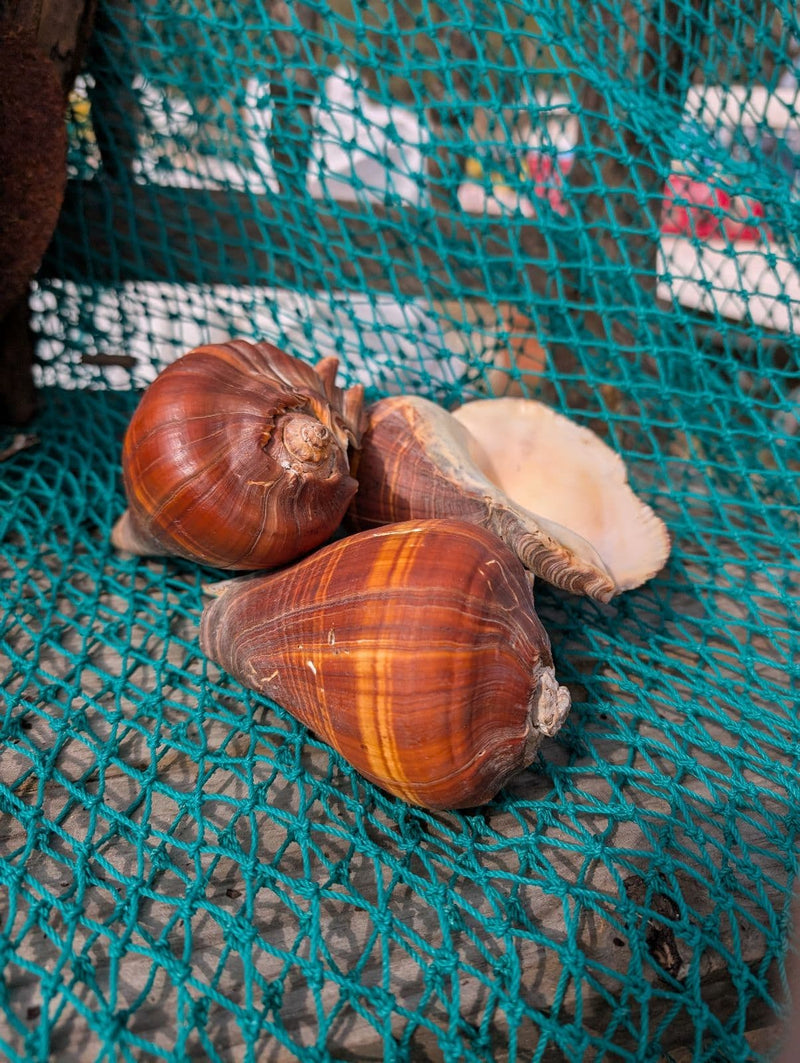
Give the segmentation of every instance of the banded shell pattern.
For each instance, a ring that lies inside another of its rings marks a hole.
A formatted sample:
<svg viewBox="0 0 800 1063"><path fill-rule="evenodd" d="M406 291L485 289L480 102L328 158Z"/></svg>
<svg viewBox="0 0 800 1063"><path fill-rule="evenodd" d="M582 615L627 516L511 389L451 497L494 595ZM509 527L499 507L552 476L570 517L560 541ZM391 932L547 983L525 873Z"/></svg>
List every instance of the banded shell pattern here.
<svg viewBox="0 0 800 1063"><path fill-rule="evenodd" d="M195 349L165 368L145 392L128 427L123 446L123 479L129 507L112 530L112 542L117 548L134 554L179 556L226 569L252 570L273 568L299 557L328 539L337 528L358 486L349 471L350 449L359 445L362 423L363 390L359 385L344 391L334 384L338 364L335 358L324 359L315 368L269 344L237 340Z"/></svg>
<svg viewBox="0 0 800 1063"><path fill-rule="evenodd" d="M518 558L491 533L472 524L452 519L398 523L338 540L281 572L225 581L202 615L200 642L205 653L246 686L272 698L333 747L370 781L411 803L434 809L473 807L491 799L511 776L530 764L542 739L557 732L570 708L569 692L556 682L549 640L536 614L528 576Z"/></svg>

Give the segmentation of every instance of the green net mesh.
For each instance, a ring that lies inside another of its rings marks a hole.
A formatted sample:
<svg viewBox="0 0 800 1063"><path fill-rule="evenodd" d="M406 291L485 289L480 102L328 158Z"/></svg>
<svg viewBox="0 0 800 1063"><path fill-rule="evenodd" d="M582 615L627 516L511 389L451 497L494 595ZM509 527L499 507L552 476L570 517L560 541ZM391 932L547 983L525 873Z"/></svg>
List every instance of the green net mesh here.
<svg viewBox="0 0 800 1063"><path fill-rule="evenodd" d="M70 103L70 183L59 228L31 293L41 408L25 447L0 461L2 738L0 750L0 1054L11 1060L71 1059L737 1061L771 1058L778 1049L798 833L798 582L800 114L795 68L799 30L795 7L709 0L454 2L111 0L99 5L91 51ZM466 814L426 814L374 789L278 706L248 692L203 659L196 640L204 585L217 574L185 562L120 558L108 545L109 528L122 510L120 440L141 389L168 362L198 343L231 337L266 338L311 361L336 353L342 383L364 382L371 397L412 390L450 407L471 396L519 393L542 399L595 430L626 458L633 484L670 526L674 554L658 579L603 606L537 584L537 605L574 706L564 729L488 807Z"/></svg>

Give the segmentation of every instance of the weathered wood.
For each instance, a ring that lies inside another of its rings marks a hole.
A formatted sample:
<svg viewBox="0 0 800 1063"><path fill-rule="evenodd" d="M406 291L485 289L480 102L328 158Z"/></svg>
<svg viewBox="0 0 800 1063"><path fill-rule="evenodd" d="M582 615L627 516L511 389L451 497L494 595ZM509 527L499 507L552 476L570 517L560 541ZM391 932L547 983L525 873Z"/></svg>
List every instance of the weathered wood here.
<svg viewBox="0 0 800 1063"><path fill-rule="evenodd" d="M101 3L95 19L95 29L87 54L87 69L89 73L88 94L91 102L92 126L105 174L111 179L131 181L130 171L138 152L138 136L142 129L144 117L139 97L133 87L138 56L135 49L142 31L142 8L131 0L118 0L112 10Z"/></svg>
<svg viewBox="0 0 800 1063"><path fill-rule="evenodd" d="M412 207L392 211L378 204L316 204L312 224L303 232L294 206L274 198L253 199L250 193L117 184L103 179L69 182L63 215L38 275L82 282L91 276L99 283L169 280L181 284L279 285L304 291L329 290L336 282L346 282L354 289L407 297L438 298L460 307L453 294L462 290L469 306L484 297L494 269L504 282L513 268L513 232L524 231L528 251L549 262L555 252L541 229L473 216L442 216ZM655 280L669 270L673 277L673 290L661 279L657 293L657 304L666 309L677 299L701 321L718 328L720 320L752 320L769 340L793 334L800 320L800 279L777 244L729 246L711 242L697 246L687 238L661 237ZM290 260L299 243L305 254L302 272ZM790 296L789 306L775 298L783 290ZM136 242L147 249L147 254L132 254ZM496 318L496 308L486 302L487 313ZM493 261L481 261L481 246ZM99 216L104 220L100 228L91 221Z"/></svg>
<svg viewBox="0 0 800 1063"><path fill-rule="evenodd" d="M41 275L84 282L89 278L114 283L125 280L165 280L182 284L276 285L308 291L345 289L391 293L407 297L448 298L455 291L484 295L494 272L496 285L506 292L514 268L513 225L465 216L439 215L424 209L318 203L309 217L299 212L296 203L275 197L259 199L257 214L251 194L229 190L192 190L140 185L119 185L102 179L69 182L60 224L42 266ZM539 248L543 258L550 255L543 237ZM91 224L102 217L103 225Z"/></svg>
<svg viewBox="0 0 800 1063"><path fill-rule="evenodd" d="M320 24L319 10L306 3L287 4L287 0L267 0L268 16L283 28L275 30L265 45L270 62L270 96L272 108L272 124L268 140L277 179L283 196L303 195L313 139L311 108L319 91L320 49L316 39Z"/></svg>
<svg viewBox="0 0 800 1063"><path fill-rule="evenodd" d="M597 24L586 24L581 42L596 68L581 92L579 132L574 164L566 181L566 198L580 218L578 255L570 249L571 264L562 260L558 272L568 300L581 303L597 289L626 293L612 312L591 310L583 315L584 325L603 347L614 346L617 358L640 346L658 279L656 268L659 234L659 206L670 159L657 132L641 123L614 94L614 88L625 90L627 78L636 72L636 100L657 98L662 109L671 108L677 116L683 113L706 26L709 0L657 0L648 7L626 1L617 5L596 5L590 9ZM520 231L522 253L529 259L528 276L531 293L545 290L535 229L529 225ZM575 358L567 345L560 344L553 356L561 369L568 372ZM624 46L607 44L623 35Z"/></svg>
<svg viewBox="0 0 800 1063"><path fill-rule="evenodd" d="M599 25L585 35L587 50L597 61L597 80L586 83L580 99L581 121L574 165L567 178L568 187L574 193L587 228L604 259L612 266L632 267L638 286L646 293L652 293L658 280L655 268L658 245L660 203L671 157L659 135L651 127L643 127L638 115L626 112L621 100L608 95L608 86L625 89L625 78L636 72L636 100L658 100L661 108L682 116L700 50L709 0L667 0L653 3L646 13L638 3L595 7ZM606 51L606 43L618 33L624 27L627 46ZM581 285L573 284L577 294Z"/></svg>
<svg viewBox="0 0 800 1063"><path fill-rule="evenodd" d="M467 3L463 7L466 25L450 29L446 34L441 31L439 20L433 17L432 35L433 43L446 52L450 60L447 67L448 83L444 85L444 78L428 78L427 93L432 102L427 109L428 122L433 135L434 151L428 162L429 195L434 209L448 213L458 208L458 188L463 176L470 146L476 106L484 87L478 77L475 17L474 5Z"/></svg>

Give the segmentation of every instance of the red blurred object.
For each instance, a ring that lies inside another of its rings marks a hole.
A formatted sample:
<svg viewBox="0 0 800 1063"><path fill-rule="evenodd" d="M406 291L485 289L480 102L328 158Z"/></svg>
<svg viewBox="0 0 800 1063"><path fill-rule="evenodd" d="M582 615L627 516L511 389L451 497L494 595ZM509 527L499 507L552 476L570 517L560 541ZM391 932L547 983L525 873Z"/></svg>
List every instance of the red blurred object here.
<svg viewBox="0 0 800 1063"><path fill-rule="evenodd" d="M685 175L672 174L667 180L662 207L661 230L663 234L694 235L702 239L708 239L722 234L722 215L730 210L731 198L727 191L704 182L696 181Z"/></svg>
<svg viewBox="0 0 800 1063"><path fill-rule="evenodd" d="M538 183L544 184L552 183L560 186L562 175L569 173L572 165L572 155L560 154L556 157L557 165L552 155L546 154L536 151L529 151L527 155L527 165L530 176Z"/></svg>
<svg viewBox="0 0 800 1063"><path fill-rule="evenodd" d="M757 242L770 239L770 230L764 221L765 215L764 205L751 197L745 196L733 196L731 202L731 214L726 217L723 224L725 234L729 239L734 240Z"/></svg>
<svg viewBox="0 0 800 1063"><path fill-rule="evenodd" d="M564 203L561 191L563 184L563 175L568 174L572 165L572 155L559 154L555 161L552 155L542 153L532 150L527 153L526 162L529 176L535 184L535 196L539 198L546 198L551 208L564 216L567 212L567 208Z"/></svg>
<svg viewBox="0 0 800 1063"><path fill-rule="evenodd" d="M661 230L662 234L693 236L705 240L719 237L742 241L760 241L769 237L766 225L758 223L764 218L764 207L751 197L735 195L724 185L694 180L686 175L672 174L666 183L663 197Z"/></svg>
<svg viewBox="0 0 800 1063"><path fill-rule="evenodd" d="M686 174L671 174L665 185L662 203L661 235L673 235L703 240L722 239L733 242L762 242L770 239L770 232L765 222L765 206L751 196L735 194L732 187L722 179L706 181L697 180ZM563 196L564 178L572 169L573 159L570 153L546 154L536 150L528 150L525 156L525 168L532 187L528 194L528 217L535 213L536 199L546 199L551 209L563 216L569 212Z"/></svg>

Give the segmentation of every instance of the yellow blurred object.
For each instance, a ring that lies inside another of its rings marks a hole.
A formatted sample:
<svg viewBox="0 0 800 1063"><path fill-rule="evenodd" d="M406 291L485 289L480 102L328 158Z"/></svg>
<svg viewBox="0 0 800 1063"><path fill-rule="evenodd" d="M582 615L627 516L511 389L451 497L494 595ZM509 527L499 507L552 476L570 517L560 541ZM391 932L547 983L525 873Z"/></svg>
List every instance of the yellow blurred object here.
<svg viewBox="0 0 800 1063"><path fill-rule="evenodd" d="M465 175L471 179L477 179L483 176L483 169L481 164L477 158L469 158L465 165Z"/></svg>
<svg viewBox="0 0 800 1063"><path fill-rule="evenodd" d="M91 104L89 98L82 93L73 90L69 95L68 100L70 117L79 138L91 143L95 143L95 137L91 115Z"/></svg>

